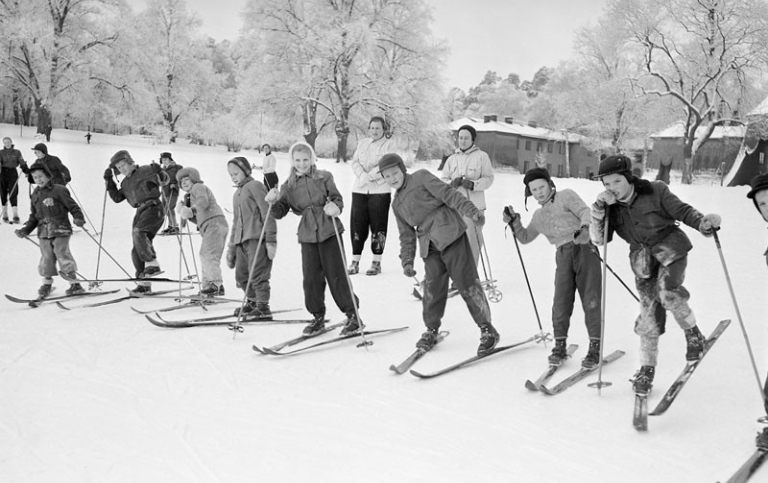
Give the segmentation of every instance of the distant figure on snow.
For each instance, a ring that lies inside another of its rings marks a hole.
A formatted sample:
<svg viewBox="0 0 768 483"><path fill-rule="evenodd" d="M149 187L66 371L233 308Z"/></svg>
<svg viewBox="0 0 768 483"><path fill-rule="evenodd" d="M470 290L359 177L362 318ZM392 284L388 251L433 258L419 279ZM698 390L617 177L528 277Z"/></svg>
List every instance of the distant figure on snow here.
<svg viewBox="0 0 768 483"><path fill-rule="evenodd" d="M19 178L17 168L21 168L22 172L29 174L28 167L19 150L14 148L11 138L5 137L3 140L3 147L0 151L0 199L2 203L2 221L9 224L9 217L7 203L10 202L12 216L11 223L19 223L20 219L18 215L17 201L18 195L18 180Z"/></svg>

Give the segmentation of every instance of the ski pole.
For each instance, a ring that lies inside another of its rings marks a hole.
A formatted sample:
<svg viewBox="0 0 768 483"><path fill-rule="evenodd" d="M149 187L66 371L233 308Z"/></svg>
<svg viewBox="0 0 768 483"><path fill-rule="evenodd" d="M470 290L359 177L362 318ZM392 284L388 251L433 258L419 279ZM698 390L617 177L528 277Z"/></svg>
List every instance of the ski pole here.
<svg viewBox="0 0 768 483"><path fill-rule="evenodd" d="M758 388L764 406L768 406L768 401L765 393L763 390L762 382L757 368L751 344L742 318L726 263L719 238L717 234L717 228L713 232L714 239L724 272L727 283L735 310L747 348L753 370L757 380Z"/></svg>
<svg viewBox="0 0 768 483"><path fill-rule="evenodd" d="M27 235L25 235L24 238L29 241L33 244L39 248L41 246ZM74 272L76 276L83 280L87 280L87 278L80 274L80 273L76 271Z"/></svg>
<svg viewBox="0 0 768 483"><path fill-rule="evenodd" d="M607 263L609 223L609 206L606 206L605 213L604 230L603 247L603 259L605 262L602 267L601 296L601 328L600 353L598 367L598 381L587 385L590 387L596 387L600 397L602 387L612 386L611 382L602 381L602 374L604 345L604 337L606 318L606 304L607 282Z"/></svg>
<svg viewBox="0 0 768 483"><path fill-rule="evenodd" d="M194 247L192 237L192 235L189 222L186 226L187 230L187 234L189 239L191 254L193 262L193 266L195 270L195 275L199 274L199 272L194 251ZM198 286L198 290L202 290L201 283L201 279L198 275L197 280ZM178 235L179 240L181 245L180 235ZM183 254L183 249L182 252Z"/></svg>
<svg viewBox="0 0 768 483"><path fill-rule="evenodd" d="M546 347L547 338L543 330L540 318L532 289L529 280L519 245L514 229L512 229L513 238L519 258L526 282L529 293L531 298L539 329L540 329L540 335L542 338Z"/></svg>
<svg viewBox="0 0 768 483"><path fill-rule="evenodd" d="M610 271L614 276L638 303L639 302L639 298L634 292L608 264L604 262L603 258L600 255L596 247L590 243L589 249L591 253L598 257L599 261L604 264L608 271Z"/></svg>
<svg viewBox="0 0 768 483"><path fill-rule="evenodd" d="M264 216L262 229L258 240L256 250L248 272L248 280L244 290L244 294L235 324L232 325L228 328L233 331L233 340L238 332L243 332L244 329L240 323L243 317L243 311L248 298L248 294L251 284L253 271L255 270L256 264L265 235L267 223L273 206L270 202L265 216Z"/></svg>
<svg viewBox="0 0 768 483"><path fill-rule="evenodd" d="M480 234L480 231L477 226L473 224L474 231L478 247L478 252L481 263L482 264L483 272L487 282L487 286L485 290L487 292L489 300L493 302L500 302L503 296L502 292L497 289L491 270L491 266L487 251ZM486 260L487 262L487 272L486 269Z"/></svg>
<svg viewBox="0 0 768 483"><path fill-rule="evenodd" d="M103 236L104 230L105 216L107 196L108 192L105 188L102 210L101 226L99 232L99 249L97 255L97 262L95 279L98 280L99 276L100 261L102 249ZM90 285L92 287L99 286L102 284L99 282L92 282Z"/></svg>
<svg viewBox="0 0 768 483"><path fill-rule="evenodd" d="M93 235L83 226L83 231L87 234L90 239L99 246L100 250L103 250L106 255L124 272L129 279L134 277L122 267L119 263Z"/></svg>
<svg viewBox="0 0 768 483"><path fill-rule="evenodd" d="M364 331L364 325L360 317L350 275L349 274L346 269L343 270L350 292L353 308L359 324L359 332L363 341L356 347L365 347L367 351L367 346L372 345L373 341L367 341ZM346 257L336 222L336 217L332 217L332 222L339 249L342 257L343 265L345 268L347 265ZM327 202L331 202L330 198Z"/></svg>
<svg viewBox="0 0 768 483"><path fill-rule="evenodd" d="M96 228L91 220L83 204L79 199L79 198L76 193L71 182L70 182L69 186L69 190L70 190L76 202L77 202L81 209L84 215L88 222L92 227L95 232ZM106 203L106 198L105 201Z"/></svg>

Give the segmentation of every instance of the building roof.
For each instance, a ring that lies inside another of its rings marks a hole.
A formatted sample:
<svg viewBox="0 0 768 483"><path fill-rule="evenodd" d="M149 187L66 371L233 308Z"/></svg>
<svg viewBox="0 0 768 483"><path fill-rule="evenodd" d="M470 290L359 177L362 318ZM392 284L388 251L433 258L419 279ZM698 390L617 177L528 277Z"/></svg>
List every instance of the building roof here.
<svg viewBox="0 0 768 483"><path fill-rule="evenodd" d="M738 138L743 138L746 131L746 127L742 125L738 126L716 126L709 139ZM684 124L682 121L677 121L666 128L651 135L651 139L672 138L683 138ZM705 130L705 126L700 126L697 130L697 136Z"/></svg>
<svg viewBox="0 0 768 483"><path fill-rule="evenodd" d="M541 127L534 127L518 123L510 123L494 121L484 122L480 119L466 117L454 121L449 124L449 127L453 132L463 125L470 125L478 132L495 132L515 135L549 141L562 142L566 141L564 131L558 131ZM580 135L569 131L567 141L570 143L580 143L584 137Z"/></svg>
<svg viewBox="0 0 768 483"><path fill-rule="evenodd" d="M758 116L763 116L768 115L768 97L763 100L760 104L746 114L747 118Z"/></svg>

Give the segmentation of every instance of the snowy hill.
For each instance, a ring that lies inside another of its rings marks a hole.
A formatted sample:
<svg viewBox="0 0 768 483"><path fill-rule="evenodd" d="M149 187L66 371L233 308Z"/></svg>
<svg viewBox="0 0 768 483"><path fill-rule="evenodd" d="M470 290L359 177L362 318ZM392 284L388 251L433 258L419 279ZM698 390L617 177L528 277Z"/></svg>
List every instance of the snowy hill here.
<svg viewBox="0 0 768 483"><path fill-rule="evenodd" d="M714 242L685 227L693 242L685 285L692 293L691 304L706 335L724 318L733 322L666 415L649 418L649 432L637 434L631 423L633 396L628 380L639 366L637 336L632 332L637 303L609 273L605 351L623 349L628 355L604 368L602 379L614 383L600 394L586 386L595 376L552 398L526 390L523 383L544 371L550 346L530 345L503 353L446 376L426 381L387 370L410 354L423 328L420 303L411 296L412 282L401 274L394 217L380 277L352 276L361 303L360 314L370 329L409 325L408 331L376 337L368 349L356 348L352 342L281 358L258 355L250 346L272 344L297 335L301 325L248 326L235 337L226 328L160 329L129 309L168 306L169 300L133 300L98 308L64 311L49 303L35 310L2 298L0 332L0 482L244 482L253 480L344 482L553 482L636 482L725 481L753 451L758 418L763 412L747 352ZM102 174L115 150L127 148L141 165L169 150L180 165L196 167L223 207L231 208L232 187L225 167L232 154L218 147L152 145L144 138L96 134L88 146L82 132L57 130L48 146L73 171L72 189L97 228L105 205L104 246L129 272L131 207L105 200ZM746 196L747 188L672 185L672 191L701 211L723 215L720 237L740 307L762 377L768 369L766 326L768 274L762 254L768 242L765 225ZM539 330L511 235L506 236L500 213L505 204L515 205L527 225L536 200L524 212L522 176L502 171L488 193L488 223L484 231L493 275L504 297L491 308L504 344L526 339ZM272 274L272 309L302 309L291 314L304 318L299 245L296 238L297 217L291 214L278 223L278 251ZM1 225L0 230L0 291L22 297L33 297L39 285L37 248L12 234L17 225ZM428 373L474 354L480 336L459 296L449 300L443 328L452 334L414 367ZM543 237L521 248L545 331L551 331L550 313L554 273L554 249ZM684 366L684 335L671 318L661 346L651 408ZM577 302L568 340L581 348L554 378L553 384L577 368L589 342ZM71 247L82 274L94 276L98 247L84 232L72 236ZM180 265L178 243L174 237L160 237L155 242L165 274L177 276ZM0 124L0 136L11 136L29 163L34 160L32 129ZM632 287L626 244L619 239L608 247L608 264ZM332 172L347 204L353 178L348 165L321 160L320 167ZM578 179L556 179L559 188L573 188L590 204L602 187L599 183ZM122 272L102 254L99 277L122 277ZM20 208L22 220L29 215L26 179L21 181ZM223 266L227 294L239 298L232 271ZM278 152L278 173L282 182L288 173L288 156ZM168 313L168 318L206 315L199 308ZM327 293L328 317L339 321L342 316ZM236 304L212 306L207 315L230 312ZM768 469L762 468L753 481L768 481ZM251 163L261 164L259 153L245 152ZM55 294L62 294L67 285L57 277ZM371 252L365 251L361 265L368 267ZM200 237L192 237L196 258ZM341 218L348 226L349 204ZM183 248L191 261L188 239Z"/></svg>

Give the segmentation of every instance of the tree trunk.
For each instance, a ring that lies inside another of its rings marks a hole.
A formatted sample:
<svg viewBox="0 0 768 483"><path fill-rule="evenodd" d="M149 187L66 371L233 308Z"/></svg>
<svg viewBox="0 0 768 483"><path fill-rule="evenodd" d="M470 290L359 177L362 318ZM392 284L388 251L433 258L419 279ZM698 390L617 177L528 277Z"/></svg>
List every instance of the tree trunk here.
<svg viewBox="0 0 768 483"><path fill-rule="evenodd" d="M304 105L303 114L304 136L305 142L315 149L315 143L318 136L316 121L317 103L310 101L305 101Z"/></svg>
<svg viewBox="0 0 768 483"><path fill-rule="evenodd" d="M345 163L347 160L347 144L349 132L349 129L347 125L341 121L339 121L336 128L337 140L337 151L336 162L344 161Z"/></svg>
<svg viewBox="0 0 768 483"><path fill-rule="evenodd" d="M692 157L685 157L683 161L682 168L682 181L681 179L682 184L692 184L693 159Z"/></svg>

